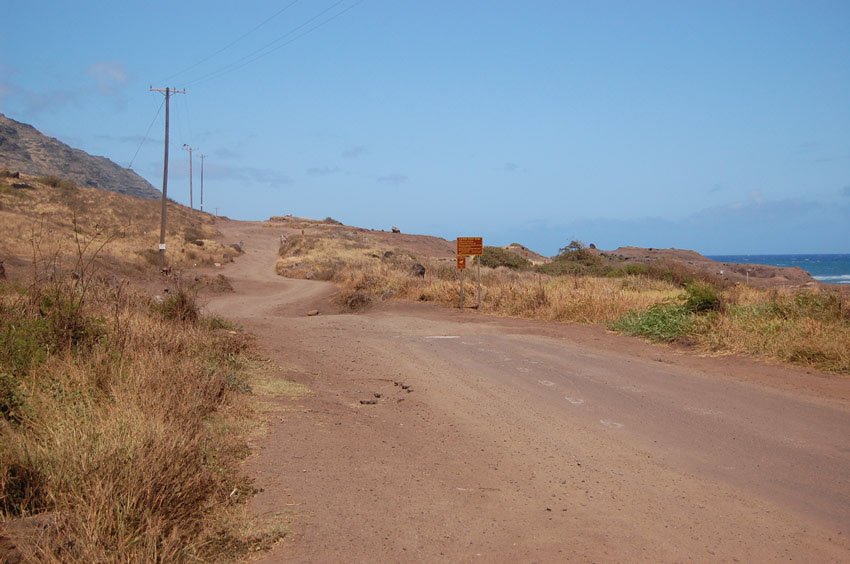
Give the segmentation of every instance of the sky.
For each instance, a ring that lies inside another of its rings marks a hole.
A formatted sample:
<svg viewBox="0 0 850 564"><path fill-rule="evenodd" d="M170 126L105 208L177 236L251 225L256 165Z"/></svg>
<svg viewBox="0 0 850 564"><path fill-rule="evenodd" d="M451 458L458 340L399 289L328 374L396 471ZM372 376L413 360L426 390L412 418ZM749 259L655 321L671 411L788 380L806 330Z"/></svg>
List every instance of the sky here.
<svg viewBox="0 0 850 564"><path fill-rule="evenodd" d="M0 112L78 148L129 166L161 189L164 128L163 96L148 87L187 89L171 99L169 197L189 204L187 143L194 151L195 207L199 205L200 153L204 159L204 209L238 219L262 219L282 214L335 219L357 226L443 236L484 236L486 244L521 243L549 256L576 239L610 250L622 245L687 248L707 254L850 253L850 1L556 1L446 0L116 1L3 0L4 25L0 59Z"/></svg>

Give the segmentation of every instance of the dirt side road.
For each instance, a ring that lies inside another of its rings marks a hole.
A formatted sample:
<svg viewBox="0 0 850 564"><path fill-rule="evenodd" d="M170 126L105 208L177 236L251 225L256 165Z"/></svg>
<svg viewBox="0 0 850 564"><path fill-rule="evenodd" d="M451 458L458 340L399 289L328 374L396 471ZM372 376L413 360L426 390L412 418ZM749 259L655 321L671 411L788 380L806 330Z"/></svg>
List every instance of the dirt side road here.
<svg viewBox="0 0 850 564"><path fill-rule="evenodd" d="M273 270L280 230L257 224L232 222L221 226L230 240L244 240L247 254L225 270L237 293L216 298L207 306L257 334L266 353L283 366L282 376L307 384L315 393L306 398L284 400L248 469L264 490L251 501L257 513L286 514L293 532L263 559L267 561L450 561L797 560L825 562L850 560L850 381L737 359L700 359L591 328L499 319L414 304L391 305L362 315L333 315L328 300L334 289L325 283L281 279ZM313 307L324 311L319 317L304 316Z"/></svg>

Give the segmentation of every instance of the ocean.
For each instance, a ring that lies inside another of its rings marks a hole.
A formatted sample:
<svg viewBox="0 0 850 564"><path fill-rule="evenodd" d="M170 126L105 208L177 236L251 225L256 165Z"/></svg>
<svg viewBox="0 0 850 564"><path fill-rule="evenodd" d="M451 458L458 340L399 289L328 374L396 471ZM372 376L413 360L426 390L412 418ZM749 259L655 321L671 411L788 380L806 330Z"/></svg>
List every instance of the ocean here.
<svg viewBox="0 0 850 564"><path fill-rule="evenodd" d="M707 257L720 262L749 263L788 267L799 267L807 271L816 279L822 282L836 284L850 284L850 254L793 254L789 255L716 255Z"/></svg>

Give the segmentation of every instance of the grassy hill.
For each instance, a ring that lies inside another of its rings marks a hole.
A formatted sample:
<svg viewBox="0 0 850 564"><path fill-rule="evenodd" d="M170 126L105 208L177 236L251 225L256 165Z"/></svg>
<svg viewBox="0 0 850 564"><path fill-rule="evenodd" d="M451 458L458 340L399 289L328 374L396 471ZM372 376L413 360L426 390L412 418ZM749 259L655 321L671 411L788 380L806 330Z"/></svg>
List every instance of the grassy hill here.
<svg viewBox="0 0 850 564"><path fill-rule="evenodd" d="M159 256L160 203L93 188L82 188L70 181L53 176L39 177L0 170L0 260L5 260L7 276L15 277L22 274L35 262L50 263L51 268L67 269L72 267L81 245L101 249L93 259L97 266L110 272L138 276L158 272ZM217 241L216 218L169 201L168 205L167 256L169 265L180 268L228 262L239 254L239 250Z"/></svg>

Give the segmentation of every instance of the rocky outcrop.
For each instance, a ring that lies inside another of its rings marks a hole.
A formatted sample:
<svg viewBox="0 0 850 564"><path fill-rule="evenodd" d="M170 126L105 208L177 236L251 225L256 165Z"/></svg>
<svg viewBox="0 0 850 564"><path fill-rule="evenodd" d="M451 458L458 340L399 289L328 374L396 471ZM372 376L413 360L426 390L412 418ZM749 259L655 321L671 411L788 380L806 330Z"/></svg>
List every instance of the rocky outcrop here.
<svg viewBox="0 0 850 564"><path fill-rule="evenodd" d="M54 138L46 136L30 125L18 122L0 113L0 167L13 171L18 171L37 176L55 176L72 181L80 186L98 188L146 199L154 199L161 196L161 192L132 170L124 168L104 157L91 155L81 150L73 148Z"/></svg>

